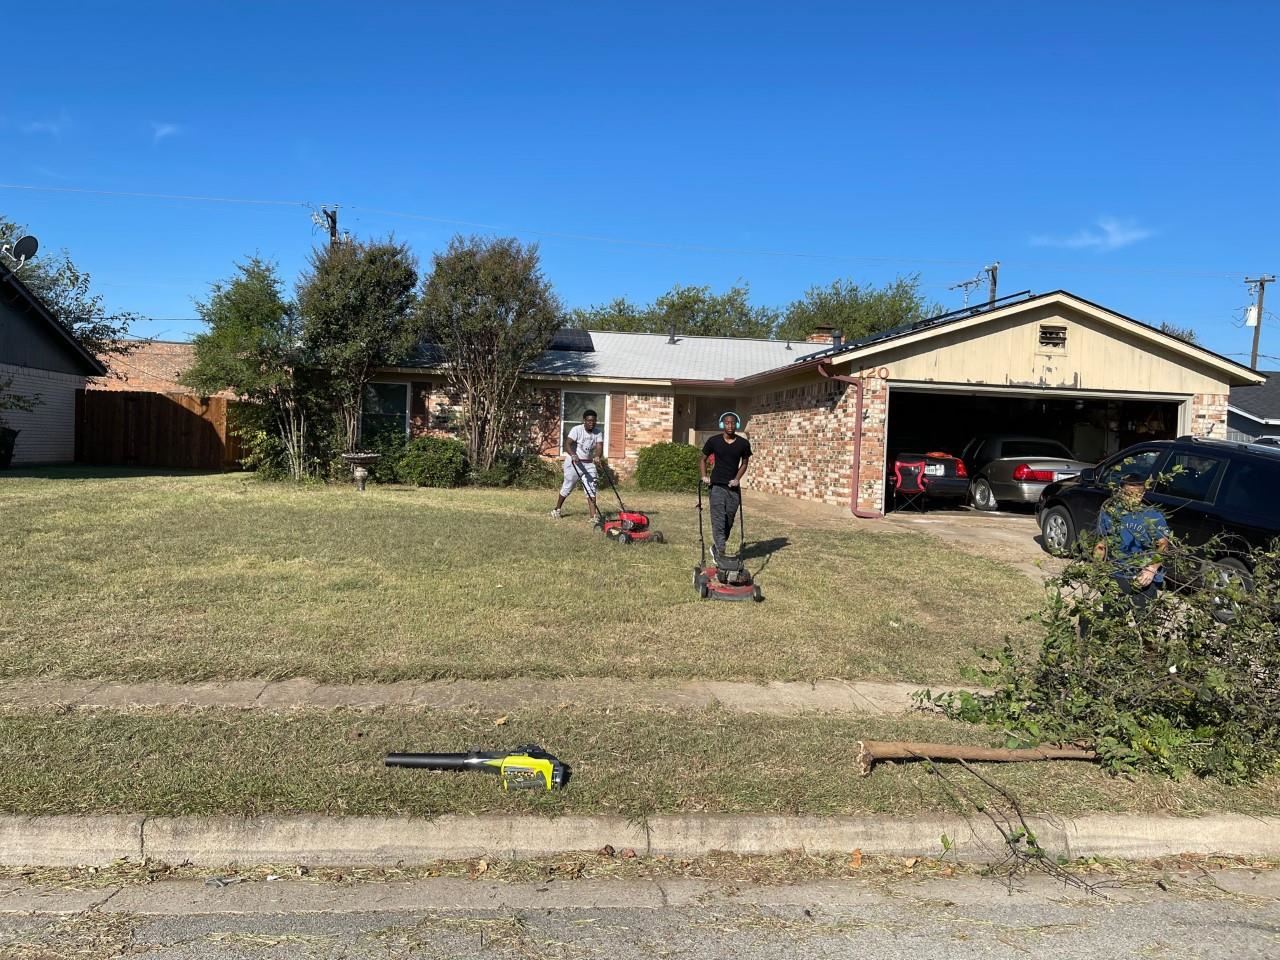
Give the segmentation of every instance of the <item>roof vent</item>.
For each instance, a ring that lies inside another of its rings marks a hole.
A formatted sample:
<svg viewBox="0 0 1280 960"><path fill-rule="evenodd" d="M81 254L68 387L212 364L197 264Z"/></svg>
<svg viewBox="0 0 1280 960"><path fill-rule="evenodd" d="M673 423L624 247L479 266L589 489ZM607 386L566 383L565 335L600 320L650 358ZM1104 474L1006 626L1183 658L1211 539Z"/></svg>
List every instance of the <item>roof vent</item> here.
<svg viewBox="0 0 1280 960"><path fill-rule="evenodd" d="M842 332L839 330L833 330L831 336L831 344L833 350L839 350L842 345Z"/></svg>
<svg viewBox="0 0 1280 960"><path fill-rule="evenodd" d="M670 327L667 343L672 345L677 344L676 329L675 323L673 322Z"/></svg>

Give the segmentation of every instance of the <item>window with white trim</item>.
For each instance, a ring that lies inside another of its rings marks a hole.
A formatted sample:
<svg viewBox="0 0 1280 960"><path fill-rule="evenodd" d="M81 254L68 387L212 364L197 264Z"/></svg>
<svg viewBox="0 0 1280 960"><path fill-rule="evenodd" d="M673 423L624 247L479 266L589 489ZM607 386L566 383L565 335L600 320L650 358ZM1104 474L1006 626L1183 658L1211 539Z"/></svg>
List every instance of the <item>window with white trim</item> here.
<svg viewBox="0 0 1280 960"><path fill-rule="evenodd" d="M408 435L409 423L409 385L405 383L371 383L366 386L363 400L360 429L361 443L367 447L381 438L389 436L403 438Z"/></svg>
<svg viewBox="0 0 1280 960"><path fill-rule="evenodd" d="M589 408L597 413L597 424L602 430L604 449L607 453L607 415L608 395L603 393L589 393L564 390L562 394L561 427L559 452L563 452L565 443L572 428L581 424L585 413Z"/></svg>

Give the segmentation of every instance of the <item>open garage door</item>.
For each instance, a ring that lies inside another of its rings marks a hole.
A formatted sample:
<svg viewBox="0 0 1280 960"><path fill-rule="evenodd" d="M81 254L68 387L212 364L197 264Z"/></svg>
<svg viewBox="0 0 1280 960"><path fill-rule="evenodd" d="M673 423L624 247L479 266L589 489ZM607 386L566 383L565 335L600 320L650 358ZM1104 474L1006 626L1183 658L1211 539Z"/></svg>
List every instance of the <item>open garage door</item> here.
<svg viewBox="0 0 1280 960"><path fill-rule="evenodd" d="M959 456L973 437L988 435L1011 435L1042 438L1061 444L1078 459L1092 464L1132 444L1155 439L1174 439L1178 434L1182 401L1164 398L1066 396L1053 392L979 392L891 386L886 441L886 462L890 470L896 456L903 453L945 452Z"/></svg>

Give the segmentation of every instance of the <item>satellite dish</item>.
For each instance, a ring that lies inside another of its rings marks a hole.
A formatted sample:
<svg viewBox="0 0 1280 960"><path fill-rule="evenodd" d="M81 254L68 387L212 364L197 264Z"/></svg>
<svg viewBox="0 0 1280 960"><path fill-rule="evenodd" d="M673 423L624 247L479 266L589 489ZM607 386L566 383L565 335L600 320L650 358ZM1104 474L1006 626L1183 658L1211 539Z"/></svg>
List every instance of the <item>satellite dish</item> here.
<svg viewBox="0 0 1280 960"><path fill-rule="evenodd" d="M35 257L39 246L37 238L29 235L21 238L17 241L12 250L12 256L20 262L24 262Z"/></svg>

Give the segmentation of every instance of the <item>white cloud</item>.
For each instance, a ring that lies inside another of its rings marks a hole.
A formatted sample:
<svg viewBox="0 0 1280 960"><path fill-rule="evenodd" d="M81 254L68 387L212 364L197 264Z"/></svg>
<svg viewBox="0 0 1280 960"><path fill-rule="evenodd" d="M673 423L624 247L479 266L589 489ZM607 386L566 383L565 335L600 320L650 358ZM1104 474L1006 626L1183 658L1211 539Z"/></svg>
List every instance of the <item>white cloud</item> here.
<svg viewBox="0 0 1280 960"><path fill-rule="evenodd" d="M1093 227L1083 228L1067 236L1038 235L1031 238L1032 245L1059 247L1070 249L1092 249L1105 252L1119 249L1132 245L1155 235L1155 231L1141 226L1135 220L1110 217L1100 217Z"/></svg>
<svg viewBox="0 0 1280 960"><path fill-rule="evenodd" d="M179 125L171 123L164 123L152 122L153 134L153 143L158 143L163 140L181 133L182 129Z"/></svg>
<svg viewBox="0 0 1280 960"><path fill-rule="evenodd" d="M57 117L49 118L28 122L22 126L22 132L31 135L46 135L58 138L69 129L71 122L70 117L65 110L58 113Z"/></svg>

